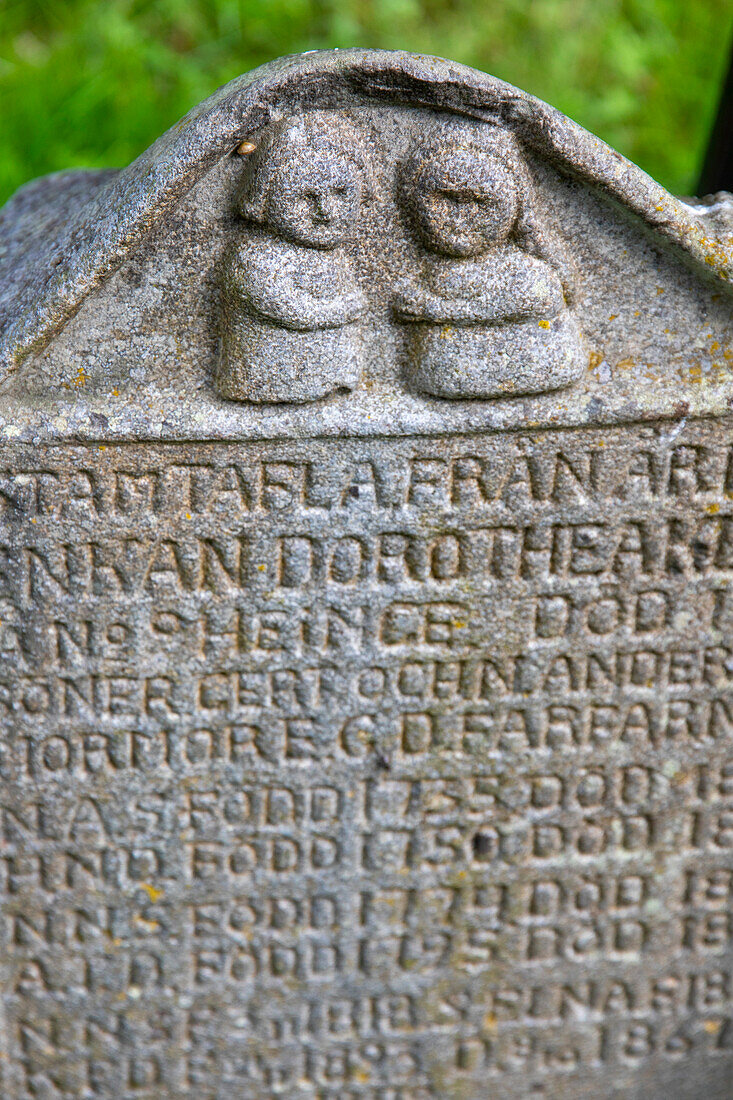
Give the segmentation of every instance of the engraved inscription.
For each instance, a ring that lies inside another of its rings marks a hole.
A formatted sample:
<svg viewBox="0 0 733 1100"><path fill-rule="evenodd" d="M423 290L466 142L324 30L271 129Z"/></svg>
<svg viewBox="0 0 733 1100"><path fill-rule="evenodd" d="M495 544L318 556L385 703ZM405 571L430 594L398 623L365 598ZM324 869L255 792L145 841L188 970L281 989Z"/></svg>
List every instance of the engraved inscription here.
<svg viewBox="0 0 733 1100"><path fill-rule="evenodd" d="M4 1000L2 1094L19 1099L272 1097L377 1100L573 1094L579 1083L601 1097L633 1092L649 1073L673 1084L681 1065L723 1082L733 1062L733 503L733 448L722 425L703 421L676 432L658 426L517 435L327 442L14 448L0 460L0 869Z"/></svg>

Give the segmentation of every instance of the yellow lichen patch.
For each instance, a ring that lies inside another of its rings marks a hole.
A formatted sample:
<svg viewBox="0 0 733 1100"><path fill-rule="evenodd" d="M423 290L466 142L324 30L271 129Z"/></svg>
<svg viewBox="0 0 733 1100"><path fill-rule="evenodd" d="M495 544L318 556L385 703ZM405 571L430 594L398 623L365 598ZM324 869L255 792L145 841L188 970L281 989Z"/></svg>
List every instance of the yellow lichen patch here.
<svg viewBox="0 0 733 1100"><path fill-rule="evenodd" d="M148 895L152 903L158 901L163 895L163 891L154 887L153 885L146 883L142 883L141 887Z"/></svg>
<svg viewBox="0 0 733 1100"><path fill-rule="evenodd" d="M721 1021L717 1020L706 1020L703 1024L704 1030L709 1034L715 1034L720 1030L721 1026Z"/></svg>
<svg viewBox="0 0 733 1100"><path fill-rule="evenodd" d="M611 321L615 320L618 316L617 314L611 314L608 319Z"/></svg>
<svg viewBox="0 0 733 1100"><path fill-rule="evenodd" d="M547 320L540 320L538 323L539 327L545 329L549 329L550 327L550 322Z"/></svg>
<svg viewBox="0 0 733 1100"><path fill-rule="evenodd" d="M150 932L155 932L160 928L160 924L158 921L148 920L136 914L133 918L133 923L141 926Z"/></svg>
<svg viewBox="0 0 733 1100"><path fill-rule="evenodd" d="M80 387L85 386L89 378L82 365L78 369L76 377L72 383L76 388Z"/></svg>
<svg viewBox="0 0 733 1100"><path fill-rule="evenodd" d="M703 236L701 242L703 249L707 251L707 255L704 256L704 262L715 269L716 273L722 277L729 277L731 266L731 257L723 242L709 237Z"/></svg>
<svg viewBox="0 0 733 1100"><path fill-rule="evenodd" d="M720 505L717 503L711 503L705 509L708 514L714 515L720 511Z"/></svg>
<svg viewBox="0 0 733 1100"><path fill-rule="evenodd" d="M592 370L598 367L603 360L603 354L596 351L591 351L589 357L589 369Z"/></svg>
<svg viewBox="0 0 733 1100"><path fill-rule="evenodd" d="M700 364L694 364L687 373L687 378L690 383L701 383L702 379L702 369Z"/></svg>
<svg viewBox="0 0 733 1100"><path fill-rule="evenodd" d="M629 357L625 359L620 361L616 363L616 369L620 369L622 370L629 369L634 367L634 361L632 357Z"/></svg>

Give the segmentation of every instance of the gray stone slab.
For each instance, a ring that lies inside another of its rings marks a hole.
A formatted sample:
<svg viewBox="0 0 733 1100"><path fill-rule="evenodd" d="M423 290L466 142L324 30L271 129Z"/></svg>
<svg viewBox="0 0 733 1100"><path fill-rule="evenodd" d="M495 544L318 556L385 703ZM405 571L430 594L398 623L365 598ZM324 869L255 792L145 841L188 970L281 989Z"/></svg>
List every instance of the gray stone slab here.
<svg viewBox="0 0 733 1100"><path fill-rule="evenodd" d="M3 382L0 388L0 921L2 998L0 1093L9 1100L270 1100L489 1100L731 1097L733 1073L733 439L731 415L733 204L729 195L683 203L555 110L494 79L439 59L350 50L285 59L227 85L122 172L64 173L26 186L0 214Z"/></svg>

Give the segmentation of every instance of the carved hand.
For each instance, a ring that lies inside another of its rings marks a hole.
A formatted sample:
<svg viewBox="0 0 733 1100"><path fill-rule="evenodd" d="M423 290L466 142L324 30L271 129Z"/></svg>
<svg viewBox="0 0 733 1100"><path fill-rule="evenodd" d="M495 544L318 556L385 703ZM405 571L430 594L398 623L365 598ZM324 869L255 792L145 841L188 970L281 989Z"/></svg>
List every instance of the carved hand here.
<svg viewBox="0 0 733 1100"><path fill-rule="evenodd" d="M406 282L398 285L397 291L393 303L393 308L396 315L404 321L419 321L432 319L431 314L437 308L441 307L441 299L423 288L413 283Z"/></svg>
<svg viewBox="0 0 733 1100"><path fill-rule="evenodd" d="M359 289L324 300L282 281L277 288L277 294L263 289L251 290L245 297L253 311L268 320L287 328L300 331L312 331L324 328L334 328L354 321L364 314L368 304Z"/></svg>
<svg viewBox="0 0 733 1100"><path fill-rule="evenodd" d="M398 289L394 302L394 311L401 320L411 322L470 324L498 324L523 321L533 318L555 316L563 307L562 288L555 274L549 272L546 279L507 278L505 273L490 275L481 281L462 285L459 280L438 292L406 283Z"/></svg>

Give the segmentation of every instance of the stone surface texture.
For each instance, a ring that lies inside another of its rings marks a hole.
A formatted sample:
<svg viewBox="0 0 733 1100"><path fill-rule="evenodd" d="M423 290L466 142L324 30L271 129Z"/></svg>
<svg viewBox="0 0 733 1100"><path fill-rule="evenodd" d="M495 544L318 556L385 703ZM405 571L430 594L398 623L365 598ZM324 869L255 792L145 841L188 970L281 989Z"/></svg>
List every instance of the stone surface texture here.
<svg viewBox="0 0 733 1100"><path fill-rule="evenodd" d="M0 985L0 1094L4 1100L628 1100L730 1100L733 1066L733 199L679 200L557 111L498 81L439 58L350 50L285 58L226 85L123 171L61 173L25 186L0 213Z"/></svg>

